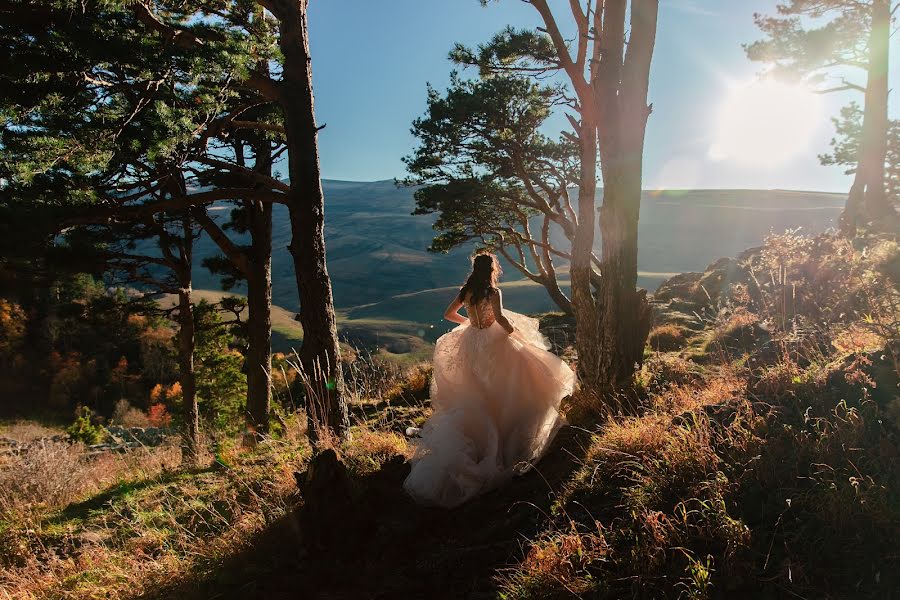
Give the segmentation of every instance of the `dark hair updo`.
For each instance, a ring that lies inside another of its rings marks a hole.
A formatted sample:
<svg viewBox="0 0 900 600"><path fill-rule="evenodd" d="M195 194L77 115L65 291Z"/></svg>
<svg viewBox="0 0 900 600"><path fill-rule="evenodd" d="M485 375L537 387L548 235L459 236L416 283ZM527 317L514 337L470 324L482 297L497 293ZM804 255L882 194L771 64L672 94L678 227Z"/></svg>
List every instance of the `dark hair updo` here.
<svg viewBox="0 0 900 600"><path fill-rule="evenodd" d="M492 253L481 253L474 256L472 271L459 293L460 300L465 302L468 297L473 304L485 299L495 288L499 277L502 273L498 260Z"/></svg>

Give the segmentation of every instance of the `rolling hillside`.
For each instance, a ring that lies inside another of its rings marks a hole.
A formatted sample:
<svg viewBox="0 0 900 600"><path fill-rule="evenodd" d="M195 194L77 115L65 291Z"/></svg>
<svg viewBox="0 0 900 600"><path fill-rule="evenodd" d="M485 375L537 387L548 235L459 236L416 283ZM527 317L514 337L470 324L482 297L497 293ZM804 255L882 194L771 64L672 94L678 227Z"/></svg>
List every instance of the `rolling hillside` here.
<svg viewBox="0 0 900 600"><path fill-rule="evenodd" d="M415 207L411 188L397 188L392 181L354 182L325 180L326 228L329 266L342 335L357 345L382 348L391 353L419 352L449 327L441 321L441 312L468 271L470 248L456 250L445 256L427 252L433 234L431 217L410 215ZM701 270L718 257L732 255L748 247L758 245L769 232L798 228L815 233L833 226L846 197L838 194L768 190L698 190L690 191L645 192L640 227L639 285L651 290L674 273ZM286 311L276 338L278 349L285 350L299 335L299 328L290 317L297 301L292 266L286 248L290 240L285 207L275 207L273 274L273 302ZM555 309L542 288L522 279L512 267L506 269L504 288L506 304L518 311L528 313ZM197 289L219 290L219 281L200 267L195 274ZM197 260L218 252L210 240L200 239L196 247Z"/></svg>

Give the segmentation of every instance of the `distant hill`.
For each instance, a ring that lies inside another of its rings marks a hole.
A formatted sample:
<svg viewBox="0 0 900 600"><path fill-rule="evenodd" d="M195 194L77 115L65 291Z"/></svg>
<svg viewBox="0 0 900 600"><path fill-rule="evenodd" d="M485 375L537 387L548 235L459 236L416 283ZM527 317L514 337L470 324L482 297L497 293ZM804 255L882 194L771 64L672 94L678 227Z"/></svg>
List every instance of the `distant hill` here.
<svg viewBox="0 0 900 600"><path fill-rule="evenodd" d="M432 216L413 216L413 189L396 187L393 181L359 182L325 180L327 259L343 333L359 344L381 346L398 353L421 350L421 341L432 341L448 327L440 321L441 312L468 272L470 248L460 249L443 256L426 251L433 237ZM835 225L846 196L841 194L771 190L696 190L686 191L645 192L641 210L639 266L641 273L638 284L652 290L673 273L701 270L720 256L734 255L748 247L760 244L767 233L797 228L817 233ZM291 313L297 305L293 269L287 249L290 236L286 209L276 205L273 238L273 302ZM504 275L505 302L519 312L540 312L555 309L542 288L522 279L510 266ZM195 271L195 288L220 290L219 281L200 267ZM195 249L198 260L218 252L211 240L202 237Z"/></svg>

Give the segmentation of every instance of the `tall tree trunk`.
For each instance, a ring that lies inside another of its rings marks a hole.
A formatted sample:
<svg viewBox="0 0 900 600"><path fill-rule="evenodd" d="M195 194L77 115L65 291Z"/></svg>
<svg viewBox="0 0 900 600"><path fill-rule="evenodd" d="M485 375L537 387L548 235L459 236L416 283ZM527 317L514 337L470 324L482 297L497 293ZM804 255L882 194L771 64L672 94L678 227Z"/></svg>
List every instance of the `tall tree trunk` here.
<svg viewBox="0 0 900 600"><path fill-rule="evenodd" d="M315 122L311 65L308 40L307 0L280 0L276 5L280 31L279 45L284 57L281 88L289 161L290 191L287 202L291 223L292 239L288 248L293 258L300 301L300 321L303 328L303 340L299 356L305 382L306 403L311 439L318 441L326 429L341 438L349 434L349 419L347 401L341 369L339 347L330 278L327 271L324 232L324 202L317 144L318 129Z"/></svg>
<svg viewBox="0 0 900 600"><path fill-rule="evenodd" d="M267 433L269 425L269 412L272 395L271 374L271 326L272 283L271 272L272 248L272 204L253 202L250 207L250 231L252 240L251 253L251 272L248 278L248 307L249 311L248 326L247 377L248 387L247 408L248 424L251 434L256 438Z"/></svg>
<svg viewBox="0 0 900 600"><path fill-rule="evenodd" d="M248 386L247 407L248 442L253 442L269 432L269 415L272 393L271 359L272 253L272 204L248 200L247 207L251 246L249 250L248 297L248 323L247 380ZM254 171L272 177L272 155L270 142L261 134L253 141L254 157Z"/></svg>
<svg viewBox="0 0 900 600"><path fill-rule="evenodd" d="M601 271L602 277L598 296L600 341L600 353L596 377L601 388L615 390L630 387L636 367L640 365L652 318L645 291L637 288L638 226L642 188L642 159L646 125L651 109L647 103L650 66L654 49L659 0L631 0L631 31L626 53L619 69L610 68L610 83L617 83L618 93L613 95L604 87L598 124L603 172L603 200L599 220L602 240ZM624 2L620 2L619 22L609 24L618 42L612 56L619 61L624 47Z"/></svg>
<svg viewBox="0 0 900 600"><path fill-rule="evenodd" d="M593 107L584 107L582 113L580 141L581 178L579 182L578 203L578 221L572 246L572 257L570 266L571 286L571 304L576 323L577 373L582 384L589 389L596 389L600 348L599 324L591 281L593 271L592 258L595 230L594 226L597 174L597 133Z"/></svg>
<svg viewBox="0 0 900 600"><path fill-rule="evenodd" d="M179 330L178 339L179 382L182 388L183 415L185 423L183 434L182 448L184 461L190 465L199 464L201 443L199 425L199 409L196 394L196 376L194 364L195 328L192 300L192 247L193 241L190 218L186 216L183 221L183 249L181 263L176 271L179 286L178 297L179 302L178 315Z"/></svg>
<svg viewBox="0 0 900 600"><path fill-rule="evenodd" d="M889 91L888 80L891 15L891 0L872 0L872 23L870 32L867 83L865 92L863 125L859 159L854 179L845 208L841 216L840 229L846 235L853 235L860 225L890 214L893 208L885 188L885 177L889 122L888 117L888 101Z"/></svg>

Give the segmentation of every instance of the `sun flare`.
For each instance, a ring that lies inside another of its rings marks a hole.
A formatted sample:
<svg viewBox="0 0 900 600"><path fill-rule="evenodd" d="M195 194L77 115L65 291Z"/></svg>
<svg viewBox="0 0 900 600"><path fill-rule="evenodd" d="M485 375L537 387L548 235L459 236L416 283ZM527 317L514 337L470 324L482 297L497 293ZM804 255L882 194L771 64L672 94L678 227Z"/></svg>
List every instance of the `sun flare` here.
<svg viewBox="0 0 900 600"><path fill-rule="evenodd" d="M814 134L821 122L822 112L821 97L803 86L786 84L770 80L755 80L731 85L716 115L714 140L710 148L711 159L738 163L749 166L774 167L789 161L807 149Z"/></svg>

